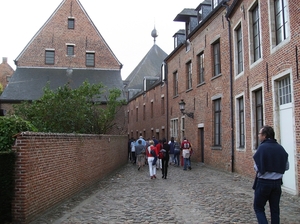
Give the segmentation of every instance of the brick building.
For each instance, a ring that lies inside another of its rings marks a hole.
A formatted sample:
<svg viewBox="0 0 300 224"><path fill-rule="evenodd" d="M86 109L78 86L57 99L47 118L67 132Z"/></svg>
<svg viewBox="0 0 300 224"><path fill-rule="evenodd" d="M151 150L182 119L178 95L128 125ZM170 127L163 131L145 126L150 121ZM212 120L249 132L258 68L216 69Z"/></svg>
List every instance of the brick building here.
<svg viewBox="0 0 300 224"><path fill-rule="evenodd" d="M167 95L167 87L164 82L164 77L161 76L161 73L163 62L167 55L159 46L155 44L155 40L158 35L155 27L151 34L154 39L154 44L141 61L131 73L124 82L125 84L125 91L127 95L128 103L127 107L128 127L128 137L136 139L141 135L146 139L151 138L154 136L159 139L167 137L167 127L168 123L166 118L167 112L166 99Z"/></svg>
<svg viewBox="0 0 300 224"><path fill-rule="evenodd" d="M297 11L297 0L269 0L265 1L255 0L248 1L234 0L217 0L211 1L205 0L195 9L185 9L176 16L174 21L185 22L185 39L182 43L182 32L177 32L174 36L174 49L165 59L165 70L160 73L166 77L163 86L165 92L161 93L162 87L152 89L144 93L144 100L160 106L162 95L167 112L162 118L159 108L154 117L148 116L143 120L144 130L152 130L155 119L166 120L165 131L167 138L174 137L181 140L185 135L192 144L195 152L192 159L223 170L234 172L250 177L254 177L253 161L252 157L259 143L258 132L262 125L270 125L274 127L277 141L283 145L289 154L290 169L285 173L283 181L283 188L293 194L299 194L300 184L300 151L298 146L300 129L298 124L299 114L298 96L300 91L299 80L298 54L300 21ZM142 116L143 110L132 107L128 110L129 120ZM180 111L179 104L182 100L185 105L185 109ZM195 10L198 22L195 27ZM146 110L148 114L152 112Z"/></svg>
<svg viewBox="0 0 300 224"><path fill-rule="evenodd" d="M49 81L51 89L55 89L68 83L71 88L76 88L86 81L92 84L101 82L108 90L114 88L123 89L123 84L121 76L121 71L122 65L112 51L86 12L79 0L63 0L61 3L49 18L33 37L15 60L16 70L13 75L8 86L0 97L1 109L10 110L13 104L26 100L27 101L37 100L42 96L44 88ZM116 133L126 133L123 119L118 121ZM106 92L100 100L104 105L106 102ZM124 118L124 110L117 116Z"/></svg>
<svg viewBox="0 0 300 224"><path fill-rule="evenodd" d="M9 81L9 80L12 75L14 71L12 67L7 63L7 58L5 57L2 58L2 63L0 65L0 82L3 88L4 89L7 85Z"/></svg>
<svg viewBox="0 0 300 224"><path fill-rule="evenodd" d="M5 57L2 58L2 63L0 65L0 96L2 92L6 87L8 83L10 78L14 72L13 68L7 63L7 58ZM1 109L1 106L0 109L0 116L6 115L5 114L5 110Z"/></svg>

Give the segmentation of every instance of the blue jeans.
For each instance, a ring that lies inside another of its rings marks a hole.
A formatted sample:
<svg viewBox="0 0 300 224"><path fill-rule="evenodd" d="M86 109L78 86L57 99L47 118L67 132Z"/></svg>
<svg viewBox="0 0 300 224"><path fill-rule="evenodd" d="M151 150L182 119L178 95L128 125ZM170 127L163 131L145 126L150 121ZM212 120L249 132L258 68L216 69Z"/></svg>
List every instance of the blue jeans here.
<svg viewBox="0 0 300 224"><path fill-rule="evenodd" d="M281 194L282 192L281 187L282 181L281 179L277 180L268 180L259 178L257 181L257 184L255 188L254 197L254 209L259 224L267 224L268 222L266 218L265 211L265 206L267 201L269 201L270 210L271 216L271 224L279 224L280 222L280 210L279 206Z"/></svg>
<svg viewBox="0 0 300 224"><path fill-rule="evenodd" d="M189 165L190 167L189 162L189 158L184 158L184 170L186 170Z"/></svg>
<svg viewBox="0 0 300 224"><path fill-rule="evenodd" d="M179 155L180 157L180 151L179 150L175 150L174 153L174 162L178 167L180 162Z"/></svg>

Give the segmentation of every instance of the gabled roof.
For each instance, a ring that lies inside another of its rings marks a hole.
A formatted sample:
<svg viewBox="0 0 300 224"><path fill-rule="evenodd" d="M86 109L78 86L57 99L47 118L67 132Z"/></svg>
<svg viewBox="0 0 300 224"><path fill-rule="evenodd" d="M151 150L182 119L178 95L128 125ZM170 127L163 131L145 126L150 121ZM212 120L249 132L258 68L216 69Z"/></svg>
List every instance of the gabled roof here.
<svg viewBox="0 0 300 224"><path fill-rule="evenodd" d="M66 5L68 1L74 1L72 0L62 0L62 1L60 4L48 19L33 37L25 47L15 60L16 66L18 61L27 49L39 35L49 23L50 23L53 18L64 5L65 3ZM74 0L79 6L92 26L95 31L102 40L105 45L105 46L120 66L121 69L122 67L122 65L108 45L91 19L82 5L79 0ZM74 4L74 2L70 3L73 4Z"/></svg>
<svg viewBox="0 0 300 224"><path fill-rule="evenodd" d="M84 81L88 81L90 84L94 84L101 83L109 89L115 88L122 89L123 84L121 78L119 70L112 70L80 69L73 69L72 74L67 74L67 69L43 68L17 68L17 69L11 78L9 83L0 97L1 102L15 102L27 100L36 100L40 98L43 94L43 88L47 85L48 81L51 89L54 90L63 85L69 83L70 87L74 89L79 87ZM107 102L103 93L101 101Z"/></svg>
<svg viewBox="0 0 300 224"><path fill-rule="evenodd" d="M128 85L126 87L127 91L129 89L143 89L143 81L145 76L156 76L160 74L160 72L161 66L164 60L167 56L167 52L166 54L160 47L155 44L152 47L141 61L137 66L130 74L126 79L125 82L128 82Z"/></svg>

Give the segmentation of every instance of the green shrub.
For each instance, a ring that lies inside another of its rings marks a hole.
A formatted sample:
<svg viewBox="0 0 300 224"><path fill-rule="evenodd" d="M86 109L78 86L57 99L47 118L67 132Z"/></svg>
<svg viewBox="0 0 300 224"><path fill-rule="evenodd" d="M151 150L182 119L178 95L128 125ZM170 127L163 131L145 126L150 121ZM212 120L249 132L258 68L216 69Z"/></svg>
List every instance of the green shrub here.
<svg viewBox="0 0 300 224"><path fill-rule="evenodd" d="M104 91L105 87L100 83L96 84L91 84L87 82L83 82L83 84L76 89L73 89L67 84L54 90L50 90L49 83L44 89L44 95L38 100L30 102L23 102L20 104L14 105L14 111L16 115L30 122L41 132L64 133L75 133L98 134L106 134L115 124L115 117L119 109L126 103L125 100L120 99L122 94L121 90L117 89L111 89L106 92ZM102 103L101 97L105 92L106 103Z"/></svg>
<svg viewBox="0 0 300 224"><path fill-rule="evenodd" d="M26 131L32 131L36 132L37 130L30 122L26 121L21 118L14 115L10 116L6 116L0 117L0 151L10 151L14 142L15 138L13 136L21 132Z"/></svg>

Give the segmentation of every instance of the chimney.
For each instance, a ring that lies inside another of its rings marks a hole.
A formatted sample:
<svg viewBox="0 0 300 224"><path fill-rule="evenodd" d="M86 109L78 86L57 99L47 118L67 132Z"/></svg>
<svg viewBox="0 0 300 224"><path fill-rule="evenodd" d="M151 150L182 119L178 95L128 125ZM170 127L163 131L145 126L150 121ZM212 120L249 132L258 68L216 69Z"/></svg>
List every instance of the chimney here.
<svg viewBox="0 0 300 224"><path fill-rule="evenodd" d="M7 64L7 57L3 57L2 59L2 63L5 64Z"/></svg>

